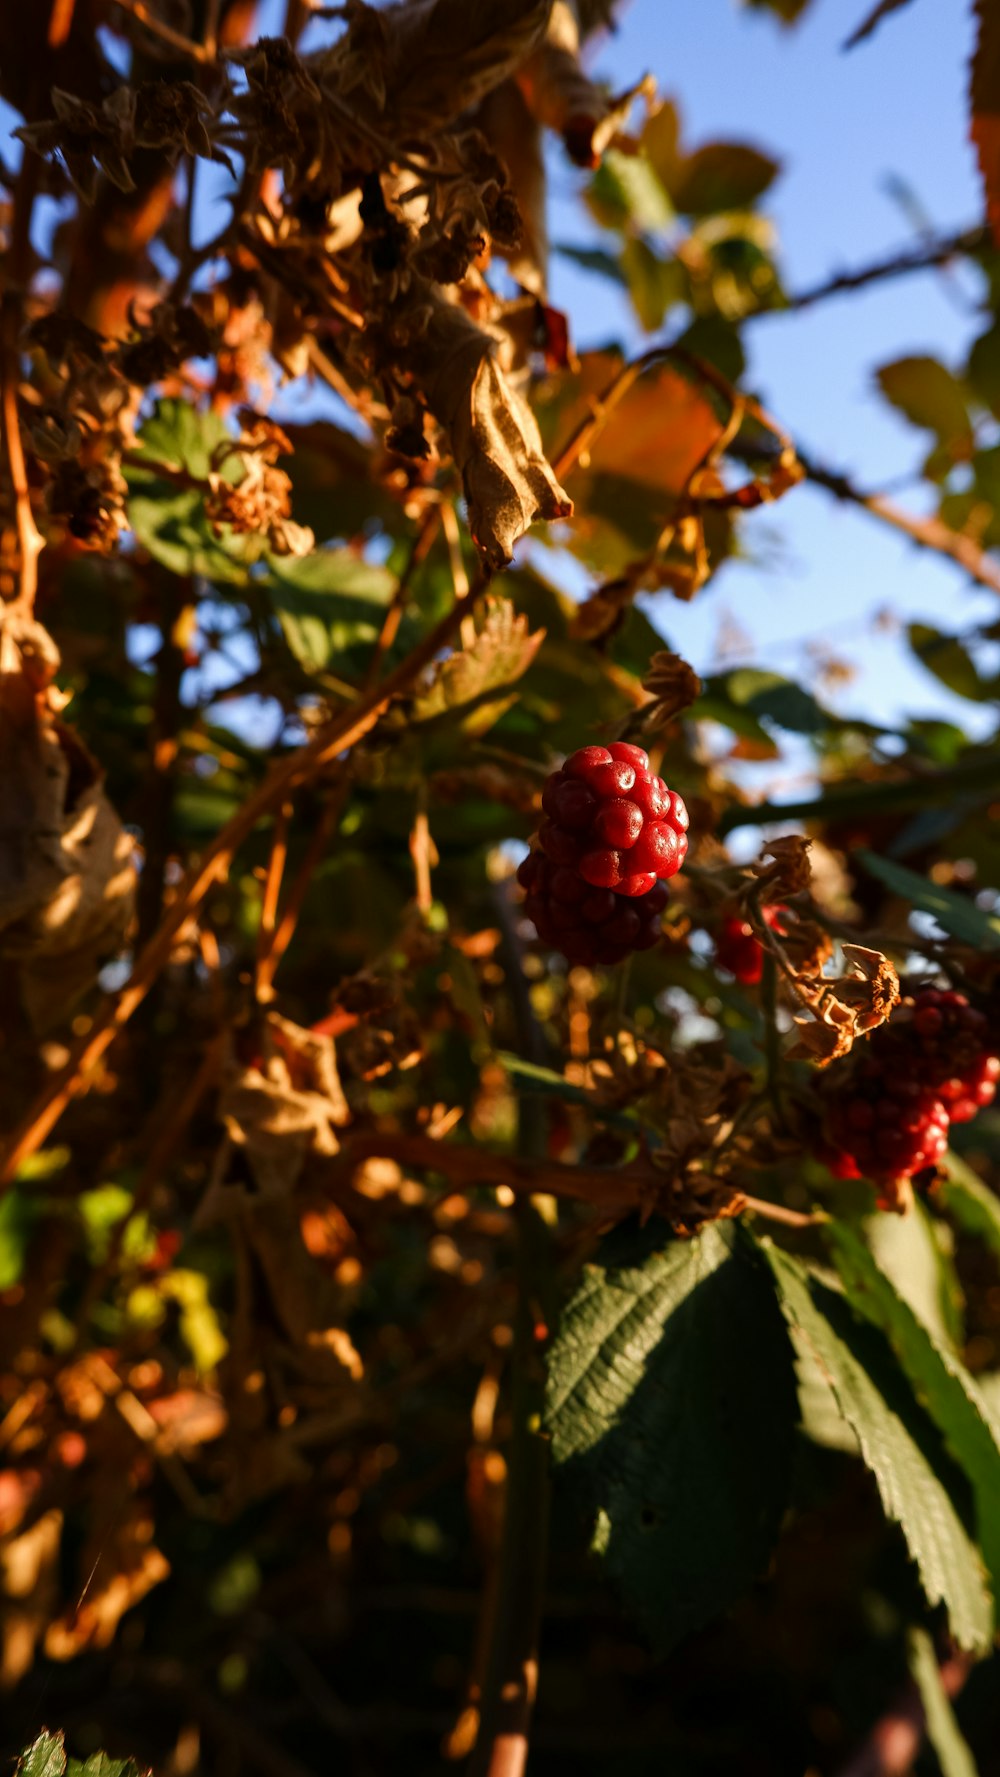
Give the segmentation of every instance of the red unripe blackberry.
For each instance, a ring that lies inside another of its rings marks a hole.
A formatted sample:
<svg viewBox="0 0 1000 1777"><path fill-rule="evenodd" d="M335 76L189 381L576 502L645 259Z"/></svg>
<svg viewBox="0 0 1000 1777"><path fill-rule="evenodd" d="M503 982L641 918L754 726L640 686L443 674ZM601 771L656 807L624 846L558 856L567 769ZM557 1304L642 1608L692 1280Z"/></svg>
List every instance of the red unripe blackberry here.
<svg viewBox="0 0 1000 1777"><path fill-rule="evenodd" d="M827 1132L833 1154L827 1161L840 1177L861 1176L878 1181L908 1178L938 1164L947 1150L949 1122L947 1107L932 1089L911 1078L887 1074L872 1060L850 1074L827 1101Z"/></svg>
<svg viewBox="0 0 1000 1777"><path fill-rule="evenodd" d="M525 908L543 942L557 945L572 963L619 962L631 951L651 948L660 936L659 919L668 894L660 880L676 874L686 854L688 817L682 799L652 772L644 749L617 741L607 748L592 746L578 750L547 781L541 799L546 817L538 833L538 847L519 868L516 877L526 892Z"/></svg>
<svg viewBox="0 0 1000 1777"><path fill-rule="evenodd" d="M715 959L717 964L735 977L741 985L751 986L760 983L763 971L764 949L754 932L752 924L738 914L732 914L724 920L716 942ZM787 911L781 904L763 908L765 924L781 933L781 916Z"/></svg>
<svg viewBox="0 0 1000 1777"><path fill-rule="evenodd" d="M967 1122L994 1099L1000 1068L996 1042L991 1042L989 1020L957 990L920 989L912 998L912 1017L905 1017L906 1005L876 1041L882 1067L901 1070L933 1090L947 1107L951 1121Z"/></svg>

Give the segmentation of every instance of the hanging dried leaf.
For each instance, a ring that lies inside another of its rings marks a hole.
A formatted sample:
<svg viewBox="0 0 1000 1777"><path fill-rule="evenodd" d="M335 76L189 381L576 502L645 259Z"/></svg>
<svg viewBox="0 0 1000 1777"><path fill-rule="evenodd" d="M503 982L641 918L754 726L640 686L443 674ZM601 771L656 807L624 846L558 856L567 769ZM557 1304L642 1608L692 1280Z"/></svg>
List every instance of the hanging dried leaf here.
<svg viewBox="0 0 1000 1777"><path fill-rule="evenodd" d="M497 360L498 342L430 286L426 289L431 311L425 330L405 351L405 361L434 416L447 432L456 464L461 472L472 536L488 567L498 570L511 562L514 544L537 519L554 520L571 516L573 504L558 483L543 453L537 424L529 406L511 386Z"/></svg>
<svg viewBox="0 0 1000 1777"><path fill-rule="evenodd" d="M664 650L653 655L642 683L652 700L643 714L643 726L647 731L665 726L699 697L702 691L702 682L692 667L680 655Z"/></svg>
<svg viewBox="0 0 1000 1777"><path fill-rule="evenodd" d="M135 884L131 841L103 792L101 770L73 731L57 718L58 694L45 689L59 662L52 643L42 627L10 613L0 633L0 953L16 962L24 1008L39 1031L57 1021L95 979L100 965L120 944L131 914Z"/></svg>

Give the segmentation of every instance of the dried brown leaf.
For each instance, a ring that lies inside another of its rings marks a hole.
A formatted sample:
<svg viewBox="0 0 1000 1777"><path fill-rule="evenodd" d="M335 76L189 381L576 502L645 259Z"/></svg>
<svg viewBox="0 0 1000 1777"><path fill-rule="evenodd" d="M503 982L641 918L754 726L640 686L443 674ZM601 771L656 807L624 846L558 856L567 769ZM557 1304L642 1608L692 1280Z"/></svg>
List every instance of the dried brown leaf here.
<svg viewBox="0 0 1000 1777"><path fill-rule="evenodd" d="M498 341L430 286L426 287L430 311L424 331L410 342L402 357L436 419L445 429L464 484L471 534L487 565L496 570L511 562L514 544L537 519L554 520L571 516L573 504L557 482L543 454L537 424L529 406L510 385L497 359Z"/></svg>
<svg viewBox="0 0 1000 1777"><path fill-rule="evenodd" d="M544 39L518 69L517 81L531 113L542 124L560 134L574 163L587 168L597 167L604 152L623 128L634 99L641 93L652 94L653 82L646 80L614 100L590 79L579 60L582 32L581 10L575 0L554 0Z"/></svg>
<svg viewBox="0 0 1000 1777"><path fill-rule="evenodd" d="M103 792L101 771L79 738L55 715L56 693L38 690L55 669L53 645L40 626L10 614L0 634L0 953L16 962L23 1004L36 1029L44 1029L64 1014L95 979L101 962L120 945L132 910L135 882L131 841Z"/></svg>

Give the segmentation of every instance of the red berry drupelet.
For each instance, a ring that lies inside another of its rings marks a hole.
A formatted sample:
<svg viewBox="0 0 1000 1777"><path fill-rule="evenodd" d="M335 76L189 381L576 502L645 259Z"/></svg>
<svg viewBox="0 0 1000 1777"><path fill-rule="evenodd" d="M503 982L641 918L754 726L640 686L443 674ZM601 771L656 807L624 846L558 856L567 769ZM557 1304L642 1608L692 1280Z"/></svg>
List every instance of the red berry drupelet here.
<svg viewBox="0 0 1000 1777"><path fill-rule="evenodd" d="M588 746L577 751L547 780L541 801L546 816L538 835L538 845L517 870L518 881L526 891L525 909L542 940L560 950L574 964L612 964L657 943L667 892L662 880L675 875L686 857L688 816L682 799L652 772L644 749L617 741L608 747Z"/></svg>

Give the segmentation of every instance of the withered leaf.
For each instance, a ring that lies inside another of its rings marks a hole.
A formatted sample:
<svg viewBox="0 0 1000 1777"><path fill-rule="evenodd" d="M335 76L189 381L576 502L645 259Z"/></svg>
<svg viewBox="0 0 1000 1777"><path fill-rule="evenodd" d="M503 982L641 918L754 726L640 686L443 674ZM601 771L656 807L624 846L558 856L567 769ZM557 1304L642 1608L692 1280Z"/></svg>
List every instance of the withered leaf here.
<svg viewBox="0 0 1000 1777"><path fill-rule="evenodd" d="M54 671L50 642L38 625L10 616L0 634L0 953L16 962L24 1007L36 1028L42 1030L63 1015L96 977L100 963L120 945L131 913L135 886L132 844L103 790L101 771L77 735L54 714L55 693L40 694L36 686Z"/></svg>
<svg viewBox="0 0 1000 1777"><path fill-rule="evenodd" d="M435 669L433 678L427 689L415 698L412 708L416 720L425 720L468 704L487 692L511 685L528 669L544 638L543 629L530 633L527 616L517 614L511 601L492 597L487 602L486 616L481 629L469 646L451 654Z"/></svg>
<svg viewBox="0 0 1000 1777"><path fill-rule="evenodd" d="M498 342L428 285L430 313L426 328L406 349L404 359L436 419L445 428L464 484L471 534L487 565L496 570L510 563L514 545L536 519L553 520L571 516L573 506L544 458L538 427L531 409L508 381L497 359Z"/></svg>
<svg viewBox="0 0 1000 1777"><path fill-rule="evenodd" d="M350 28L324 59L324 74L358 98L363 93L392 124L399 139L429 129L437 131L478 102L522 62L545 30L551 0L412 0L378 10L353 0L348 9Z"/></svg>

